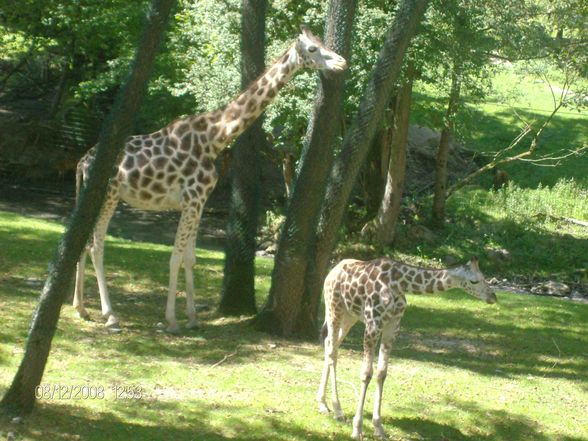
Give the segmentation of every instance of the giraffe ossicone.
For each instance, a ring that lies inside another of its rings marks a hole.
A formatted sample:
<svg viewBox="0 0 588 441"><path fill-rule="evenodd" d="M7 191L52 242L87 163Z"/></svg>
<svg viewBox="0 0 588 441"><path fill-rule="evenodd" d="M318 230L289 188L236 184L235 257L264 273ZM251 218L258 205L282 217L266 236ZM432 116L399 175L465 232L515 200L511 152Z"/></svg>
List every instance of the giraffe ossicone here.
<svg viewBox="0 0 588 441"><path fill-rule="evenodd" d="M418 294L441 292L453 288L459 288L491 305L497 302L496 296L485 280L479 268L478 259L473 258L465 264L445 269L425 269L398 262L387 258L367 261L349 259L343 260L333 268L327 276L324 283L325 321L321 333L324 343L324 365L317 397L320 412L329 412L326 400L326 389L329 376L331 377L332 406L337 420L345 420L338 397L336 379L337 349L353 325L359 320L365 324L362 365L360 374L361 388L353 423L352 438L361 440L363 432L363 410L367 388L372 377L374 356L376 344L380 339L380 345L376 373L376 389L373 415L372 420L376 436L386 438L381 419L381 403L391 347L399 332L401 319L407 305L405 294L411 293Z"/></svg>
<svg viewBox="0 0 588 441"><path fill-rule="evenodd" d="M168 295L165 315L169 332L179 332L175 310L178 273L183 263L185 274L188 328L196 327L193 282L194 250L198 228L203 208L218 179L214 161L221 151L257 119L281 89L298 70L305 68L334 72L346 69L346 60L329 49L306 28L302 26L301 33L285 53L243 92L221 109L199 115L179 118L160 130L147 135L130 136L120 156L115 176L111 179L106 197L91 240L87 247L95 269L101 301L102 314L108 326L116 326L119 322L113 311L107 287L103 264L104 242L109 222L120 199L138 209L159 211L176 210L181 212L170 262ZM84 305L84 272L86 256L84 251L78 264L73 304L81 317L89 317ZM76 183L78 191L95 156L94 147L78 162Z"/></svg>

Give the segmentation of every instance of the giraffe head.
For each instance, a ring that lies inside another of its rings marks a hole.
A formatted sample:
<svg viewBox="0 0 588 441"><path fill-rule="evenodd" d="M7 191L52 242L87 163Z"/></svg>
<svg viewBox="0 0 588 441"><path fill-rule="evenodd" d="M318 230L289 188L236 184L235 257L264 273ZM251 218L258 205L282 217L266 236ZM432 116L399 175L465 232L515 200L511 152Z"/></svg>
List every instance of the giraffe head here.
<svg viewBox="0 0 588 441"><path fill-rule="evenodd" d="M334 52L328 49L320 39L312 34L312 33L304 24L301 28L301 33L298 38L295 45L299 58L300 62L304 67L334 72L342 71L346 69L347 63L345 59Z"/></svg>
<svg viewBox="0 0 588 441"><path fill-rule="evenodd" d="M485 280L484 276L479 268L477 257L472 257L466 264L458 266L449 270L454 286L462 289L468 293L490 304L496 303L497 299L495 294Z"/></svg>

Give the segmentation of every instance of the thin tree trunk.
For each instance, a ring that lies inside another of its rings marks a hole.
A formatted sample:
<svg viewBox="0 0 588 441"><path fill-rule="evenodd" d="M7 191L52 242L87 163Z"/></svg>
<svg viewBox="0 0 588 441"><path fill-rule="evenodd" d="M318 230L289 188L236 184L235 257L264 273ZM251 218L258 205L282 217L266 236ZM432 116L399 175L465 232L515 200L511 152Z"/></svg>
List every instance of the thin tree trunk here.
<svg viewBox="0 0 588 441"><path fill-rule="evenodd" d="M332 121L341 121L343 103L344 75L336 75L326 78L321 74L321 79L301 158L302 163L288 207L288 211L280 239L273 272L270 294L263 310L258 317L257 323L259 328L272 333L290 335L296 331L296 321L300 310L303 291L304 276L309 258L309 245L317 220L330 167L332 163L334 142L341 128ZM334 50L349 61L352 26L356 8L356 0L331 0L327 17L325 37L325 44Z"/></svg>
<svg viewBox="0 0 588 441"><path fill-rule="evenodd" d="M303 297L303 305L297 323L311 323L315 326L314 336L317 332L317 318L323 282L327 272L332 251L335 245L338 231L355 181L361 166L365 158L378 123L394 91L394 86L399 76L403 58L412 37L425 12L428 0L403 0L400 5L394 22L389 32L361 101L359 109L352 126L344 138L341 152L336 159L332 170L315 236L311 242L314 246L312 257L308 264L308 270L305 275L305 291Z"/></svg>
<svg viewBox="0 0 588 441"><path fill-rule="evenodd" d="M391 136L392 132L389 128L392 124L395 112L391 109L387 109L383 118L380 126L377 130L370 148L364 169L362 181L366 213L366 218L371 219L376 216L385 190L389 162L390 158ZM395 108L396 97L391 98L391 106Z"/></svg>
<svg viewBox="0 0 588 441"><path fill-rule="evenodd" d="M221 313L235 315L255 313L255 257L257 224L259 208L260 178L259 153L266 141L263 129L263 117L261 117L238 138L233 148L233 155L231 179L231 196L227 232L223 287L219 309ZM265 70L265 17L267 6L267 0L242 0L241 33L241 84L243 90Z"/></svg>
<svg viewBox="0 0 588 441"><path fill-rule="evenodd" d="M396 99L390 139L390 157L384 193L376 217L363 228L362 233L369 236L380 244L385 245L392 243L394 239L396 225L400 212L406 172L406 154L408 138L408 133L414 69L413 63L409 62L406 82L401 88Z"/></svg>
<svg viewBox="0 0 588 441"><path fill-rule="evenodd" d="M436 159L435 174L434 195L432 211L432 216L433 224L438 227L442 227L445 217L445 207L447 183L447 164L449 152L449 144L453 133L455 116L457 111L460 97L461 78L457 61L455 61L453 67L452 78L448 105L439 143Z"/></svg>
<svg viewBox="0 0 588 441"><path fill-rule="evenodd" d="M33 314L23 358L10 387L0 403L1 407L7 412L21 414L31 412L35 403L35 388L40 384L44 371L59 318L61 306L70 292L75 266L92 230L101 207L117 156L131 130L133 117L137 112L144 94L157 50L164 34L166 23L176 0L154 0L148 13L144 33L138 49L130 76L125 86L118 94L113 110L105 123L99 140L96 158L90 172L89 178L50 266L48 278L43 289L38 305Z"/></svg>

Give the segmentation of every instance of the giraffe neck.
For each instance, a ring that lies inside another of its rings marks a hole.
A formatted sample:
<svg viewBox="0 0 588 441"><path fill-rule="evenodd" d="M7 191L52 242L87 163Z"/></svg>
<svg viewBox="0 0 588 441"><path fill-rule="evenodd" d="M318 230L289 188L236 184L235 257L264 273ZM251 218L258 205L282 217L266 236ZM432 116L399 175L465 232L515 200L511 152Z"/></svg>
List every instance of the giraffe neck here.
<svg viewBox="0 0 588 441"><path fill-rule="evenodd" d="M392 280L396 279L399 282L400 288L404 293L423 294L428 293L428 294L442 292L454 287L453 279L450 269L424 269L401 264L396 268L400 274L397 273L397 277L393 277Z"/></svg>
<svg viewBox="0 0 588 441"><path fill-rule="evenodd" d="M217 154L242 133L262 114L265 109L275 98L281 89L302 66L295 45L292 45L287 51L242 93L220 110L220 117L219 122L224 128L224 136L221 143L216 144L215 149Z"/></svg>

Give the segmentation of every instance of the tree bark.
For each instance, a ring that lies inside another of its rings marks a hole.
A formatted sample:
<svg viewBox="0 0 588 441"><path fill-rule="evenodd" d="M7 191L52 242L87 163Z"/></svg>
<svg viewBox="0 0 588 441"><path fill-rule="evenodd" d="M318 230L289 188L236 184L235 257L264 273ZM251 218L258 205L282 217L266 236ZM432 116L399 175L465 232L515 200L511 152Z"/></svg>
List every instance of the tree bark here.
<svg viewBox="0 0 588 441"><path fill-rule="evenodd" d="M220 313L234 315L256 313L255 296L255 263L256 237L259 208L260 178L259 153L266 141L263 125L263 117L261 117L238 138L233 148L233 156L231 176L231 196L225 249L226 253L222 294L219 309ZM268 0L242 0L241 31L241 84L243 90L265 70L265 18Z"/></svg>
<svg viewBox="0 0 588 441"><path fill-rule="evenodd" d="M372 219L376 216L385 191L387 179L390 156L391 139L394 114L394 109L388 108L376 133L372 142L361 178L364 196L366 215L366 219ZM390 107L395 108L396 97L392 97Z"/></svg>
<svg viewBox="0 0 588 441"><path fill-rule="evenodd" d="M11 385L0 403L1 407L7 412L21 414L31 412L35 403L35 388L39 385L42 378L59 318L61 306L70 292L75 266L92 230L102 205L109 179L113 171L116 158L131 130L133 118L137 111L144 94L157 51L163 36L170 12L175 4L175 0L154 0L148 13L144 33L136 54L132 70L124 88L118 93L113 110L104 124L100 137L95 161L90 171L90 175L51 264L48 277L33 315L23 358Z"/></svg>
<svg viewBox="0 0 588 441"><path fill-rule="evenodd" d="M407 70L407 76L405 84L401 88L396 99L390 131L390 157L387 169L386 182L384 193L376 217L363 228L362 234L383 245L391 244L394 240L395 228L400 212L406 172L406 153L407 147L411 100L412 96L412 85L414 74L413 62L409 62Z"/></svg>
<svg viewBox="0 0 588 441"><path fill-rule="evenodd" d="M308 323L314 325L314 336L318 332L317 319L323 282L328 270L330 257L335 245L338 231L355 181L369 149L371 140L376 130L379 121L394 91L394 86L399 76L405 52L427 7L428 0L402 0L395 19L389 32L361 101L358 112L350 129L344 138L341 152L336 159L332 169L315 236L311 242L314 246L312 256L305 276L303 304L297 323Z"/></svg>
<svg viewBox="0 0 588 441"><path fill-rule="evenodd" d="M258 328L271 333L290 335L298 330L296 324L301 305L301 297L304 291L303 284L309 258L309 246L316 224L333 156L334 142L342 127L332 121L341 121L345 76L340 74L332 74L329 79L320 73L320 82L301 157L302 164L289 202L287 215L279 242L272 278L272 283L268 299L257 321ZM325 44L349 61L352 27L356 6L356 0L331 0L327 17L325 37Z"/></svg>
<svg viewBox="0 0 588 441"><path fill-rule="evenodd" d="M453 133L455 116L457 111L460 97L461 75L460 76L459 62L455 60L453 66L452 77L448 105L444 121L444 126L441 133L436 159L435 172L434 195L432 210L432 218L433 224L437 227L442 227L445 217L445 207L447 183L447 164L449 152L449 144Z"/></svg>

